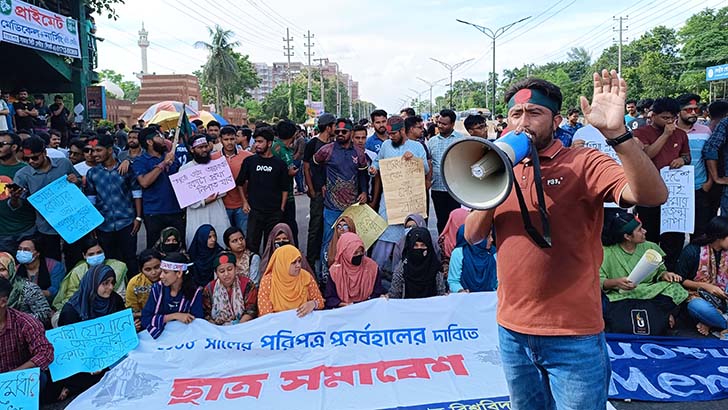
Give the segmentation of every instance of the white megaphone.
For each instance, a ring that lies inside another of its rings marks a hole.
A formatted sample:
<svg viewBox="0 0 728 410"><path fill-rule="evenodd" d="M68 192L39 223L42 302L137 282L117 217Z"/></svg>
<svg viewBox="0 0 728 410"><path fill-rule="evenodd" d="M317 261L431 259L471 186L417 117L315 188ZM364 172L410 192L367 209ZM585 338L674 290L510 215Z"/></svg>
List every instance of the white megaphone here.
<svg viewBox="0 0 728 410"><path fill-rule="evenodd" d="M531 138L524 132L511 131L495 141L491 141L480 138L467 138L456 142L449 146L443 154L442 165L442 175L447 189L456 200L467 207L482 210L493 209L502 203L510 195L514 181L513 167L529 155L532 148Z"/></svg>

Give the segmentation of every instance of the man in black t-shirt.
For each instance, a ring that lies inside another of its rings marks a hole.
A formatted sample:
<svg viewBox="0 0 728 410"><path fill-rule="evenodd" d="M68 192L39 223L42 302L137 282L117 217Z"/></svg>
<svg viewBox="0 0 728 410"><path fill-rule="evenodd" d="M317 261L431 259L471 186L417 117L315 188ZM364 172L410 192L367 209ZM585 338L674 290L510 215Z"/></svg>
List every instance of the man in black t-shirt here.
<svg viewBox="0 0 728 410"><path fill-rule="evenodd" d="M242 198L244 212L248 214L247 239L246 243L253 252L260 253L260 240L266 238L275 225L283 221L283 214L287 199L289 182L288 169L284 161L272 155L271 147L274 137L274 130L269 127L258 127L254 135L254 149L256 154L245 159L242 164L241 169L236 181Z"/></svg>
<svg viewBox="0 0 728 410"><path fill-rule="evenodd" d="M49 107L51 118L50 122L51 128L60 131L64 137L66 137L68 126L68 117L70 114L69 110L64 106L63 96L59 95L55 95L54 99L54 103Z"/></svg>
<svg viewBox="0 0 728 410"><path fill-rule="evenodd" d="M34 97L34 107L39 114L34 118L33 123L33 127L34 131L39 132L48 132L48 125L50 117L50 112L48 108L45 104L45 97L41 94L36 94Z"/></svg>
<svg viewBox="0 0 728 410"><path fill-rule="evenodd" d="M18 93L18 100L12 104L15 111L15 130L27 130L29 131L33 129L34 118L38 116L38 112L35 108L33 103L28 100L29 95L27 89L21 89Z"/></svg>
<svg viewBox="0 0 728 410"><path fill-rule="evenodd" d="M326 182L326 176L325 165L318 165L313 161L313 157L320 148L329 143L333 134L334 126L336 119L334 116L328 113L323 113L318 120L318 124L319 134L305 144L303 160L304 175L308 189L307 193L310 199L310 214L307 245L307 254L306 256L310 266L316 269L316 262L320 257L320 250L322 245L323 235L323 217L324 203L323 188Z"/></svg>

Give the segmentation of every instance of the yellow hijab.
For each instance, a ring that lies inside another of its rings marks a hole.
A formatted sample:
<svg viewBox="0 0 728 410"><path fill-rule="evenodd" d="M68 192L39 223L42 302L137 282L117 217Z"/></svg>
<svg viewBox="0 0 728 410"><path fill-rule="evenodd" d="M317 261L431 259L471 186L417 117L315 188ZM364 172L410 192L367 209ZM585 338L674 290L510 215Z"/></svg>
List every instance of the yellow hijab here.
<svg viewBox="0 0 728 410"><path fill-rule="evenodd" d="M298 276L291 276L289 273L290 266L296 259L301 257L300 251L292 245L286 245L277 249L272 255L265 271L264 275L271 275L271 289L270 296L274 312L279 312L289 310L296 309L308 300L308 293L307 288L313 280L312 275L307 271L302 268Z"/></svg>

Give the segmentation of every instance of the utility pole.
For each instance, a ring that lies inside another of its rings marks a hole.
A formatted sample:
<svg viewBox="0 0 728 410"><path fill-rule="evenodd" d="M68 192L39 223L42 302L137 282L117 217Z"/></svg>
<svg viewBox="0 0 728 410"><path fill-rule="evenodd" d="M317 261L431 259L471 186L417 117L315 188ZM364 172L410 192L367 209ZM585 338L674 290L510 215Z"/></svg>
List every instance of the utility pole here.
<svg viewBox="0 0 728 410"><path fill-rule="evenodd" d="M430 59L440 64L447 69L450 73L450 86L449 101L450 109L453 109L452 99L453 93L453 72L464 64L473 60L472 58L467 60L462 61L452 65L446 63L431 57Z"/></svg>
<svg viewBox="0 0 728 410"><path fill-rule="evenodd" d="M339 87L339 70L338 63L336 63L335 67L336 71L335 75L336 89L336 108L337 118L341 116L341 99Z"/></svg>
<svg viewBox="0 0 728 410"><path fill-rule="evenodd" d="M289 36L289 30L287 27L286 32L286 37L282 40L287 43L284 47L284 54L287 58L287 72L288 94L288 115L290 119L293 115L292 87L291 68L291 57L294 55L293 50L294 47L289 44L294 39Z"/></svg>
<svg viewBox="0 0 728 410"><path fill-rule="evenodd" d="M626 39L623 38L623 32L627 31L628 27L624 26L623 22L628 19L628 16L623 17L621 16L617 18L613 16L613 20L619 22L619 28L617 29L613 28L613 31L618 32L618 73L621 77L622 59L622 49L623 43Z"/></svg>
<svg viewBox="0 0 728 410"><path fill-rule="evenodd" d="M328 65L328 59L326 58L317 58L319 59L314 59L314 62L318 62L319 64L320 80L320 88L322 109L325 113L325 87L323 71L323 64L325 61Z"/></svg>
<svg viewBox="0 0 728 410"><path fill-rule="evenodd" d="M431 82L419 77L416 78L423 82L429 86L429 106L430 116L434 115L433 114L433 104L432 91L434 86L439 84L438 83L447 79L448 78L444 78Z"/></svg>
<svg viewBox="0 0 728 410"><path fill-rule="evenodd" d="M352 87L351 76L349 76L348 81L348 88L349 108L349 117L353 122L353 110L352 91Z"/></svg>
<svg viewBox="0 0 728 410"><path fill-rule="evenodd" d="M499 28L494 31L486 27L458 19L455 20L458 22L469 25L474 27L492 40L492 93L492 101L491 114L495 116L496 98L496 55L496 39L502 35L513 26L532 17L529 16Z"/></svg>
<svg viewBox="0 0 728 410"><path fill-rule="evenodd" d="M311 53L311 49L315 44L310 41L315 36L309 32L303 37L308 41L303 45L309 50L303 54L308 57L307 76L307 100L310 108L311 102L311 58L316 52Z"/></svg>

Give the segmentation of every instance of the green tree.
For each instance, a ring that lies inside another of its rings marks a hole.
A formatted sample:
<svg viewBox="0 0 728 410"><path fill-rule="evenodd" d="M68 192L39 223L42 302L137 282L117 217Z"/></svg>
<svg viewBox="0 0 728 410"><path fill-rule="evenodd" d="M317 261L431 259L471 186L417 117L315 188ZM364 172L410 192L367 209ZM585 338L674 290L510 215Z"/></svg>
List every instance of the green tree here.
<svg viewBox="0 0 728 410"><path fill-rule="evenodd" d="M244 55L232 50L232 55L236 62L237 68L234 80L224 85L222 92L222 99L223 107L239 108L244 106L246 101L251 96L247 90L256 88L261 83L253 65L250 61L248 55ZM194 71L193 75L197 76L200 81L201 96L204 101L216 101L217 96L214 84L209 84L204 74L204 66L199 70Z"/></svg>
<svg viewBox="0 0 728 410"><path fill-rule="evenodd" d="M264 118L273 119L282 119L287 118L298 123L303 123L306 119L304 100L305 96L305 88L298 82L293 82L290 90L287 83L283 83L278 85L268 94L260 105L262 112ZM288 106L289 98L289 91L292 95L293 101L293 114L289 116Z"/></svg>
<svg viewBox="0 0 728 410"><path fill-rule="evenodd" d="M123 0L87 0L86 2L88 7L89 7L96 13L100 15L106 14L107 18L111 19L116 20L118 19L118 15L115 10L116 6L126 2Z"/></svg>
<svg viewBox="0 0 728 410"><path fill-rule="evenodd" d="M211 43L200 41L195 43L195 48L205 48L208 52L208 58L203 68L201 77L202 81L214 89L216 107L219 111L224 107L223 102L224 88L238 80L238 62L235 58L233 48L240 45L238 41L232 42L230 40L234 34L231 30L225 30L217 24L214 29L208 27L208 32L211 38Z"/></svg>
<svg viewBox="0 0 728 410"><path fill-rule="evenodd" d="M108 80L113 83L114 83L120 87L124 93L123 99L133 102L137 100L140 90L140 86L136 83L132 81L127 81L123 80L123 76L115 71L110 69L104 69L99 72L99 80ZM114 97L120 97L119 95Z"/></svg>

